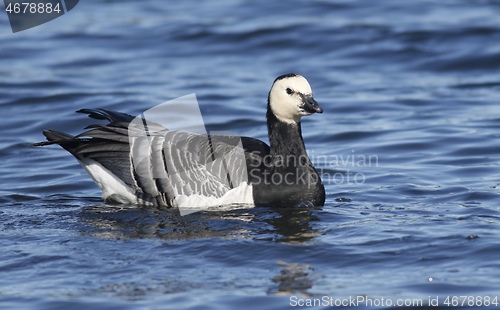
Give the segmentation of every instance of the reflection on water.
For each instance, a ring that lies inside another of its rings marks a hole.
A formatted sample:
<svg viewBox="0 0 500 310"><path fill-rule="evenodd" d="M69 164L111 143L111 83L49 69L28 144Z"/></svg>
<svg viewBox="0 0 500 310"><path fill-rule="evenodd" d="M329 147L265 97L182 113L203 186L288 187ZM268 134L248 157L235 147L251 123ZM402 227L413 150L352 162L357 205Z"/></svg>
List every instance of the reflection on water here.
<svg viewBox="0 0 500 310"><path fill-rule="evenodd" d="M312 214L312 210L296 208L271 208L263 207L248 209L241 209L226 211L204 211L182 216L177 209L166 209L160 210L154 207L128 205L99 204L83 208L79 214L80 220L89 226L84 232L101 238L114 239L128 239L159 238L169 240L184 240L210 238L253 238L258 235L257 240L273 240L277 242L293 244L302 244L322 234L310 224L320 220Z"/></svg>
<svg viewBox="0 0 500 310"><path fill-rule="evenodd" d="M312 211L307 209L290 209L287 208L283 209L275 209L279 216L272 217L265 220L268 223L273 226L273 231L275 234L274 240L280 242L296 244L300 244L309 241L315 237L321 235L321 233L311 225L311 222L319 221L319 218L313 215ZM317 210L321 208L313 208Z"/></svg>
<svg viewBox="0 0 500 310"><path fill-rule="evenodd" d="M282 266L280 270L280 274L272 278L272 281L277 284L277 290L272 291L272 293L279 294L289 294L298 293L307 294L307 290L312 287L317 277L313 272L313 268L306 264L293 263L289 263L282 261L277 261L276 263Z"/></svg>
<svg viewBox="0 0 500 310"><path fill-rule="evenodd" d="M89 234L100 238L125 240L155 238L173 241L219 238L228 239L248 239L257 242L271 241L294 246L303 245L307 247L310 241L322 234L313 226L319 219L313 214L313 210L301 209L270 208L264 207L249 209L242 209L227 211L204 211L183 216L175 209L159 210L153 207L142 207L127 205L99 204L83 208L79 214L80 221L87 224L80 232L84 234ZM205 284L190 282L183 283L180 279L168 278L155 279L152 283L139 283L127 282L110 284L88 293L104 296L120 296L128 300L139 300L148 294L165 294L194 289L205 286ZM269 287L268 293L277 295L294 293L308 294L307 290L312 287L318 277L310 265L298 262L275 261L275 265L279 266L278 274L271 274L269 281L274 284ZM237 253L240 249L235 248Z"/></svg>

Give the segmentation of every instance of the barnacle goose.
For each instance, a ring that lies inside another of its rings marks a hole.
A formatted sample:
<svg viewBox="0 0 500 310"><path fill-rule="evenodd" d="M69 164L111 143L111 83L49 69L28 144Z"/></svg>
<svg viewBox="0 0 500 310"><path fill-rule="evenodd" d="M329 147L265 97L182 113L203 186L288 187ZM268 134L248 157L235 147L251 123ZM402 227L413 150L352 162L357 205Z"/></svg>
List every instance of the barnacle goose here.
<svg viewBox="0 0 500 310"><path fill-rule="evenodd" d="M102 191L105 200L123 203L145 204L161 207L188 207L238 204L256 206L323 206L325 199L324 186L316 170L307 155L301 131L301 117L324 111L313 98L310 85L304 77L291 73L277 77L269 93L267 109L267 123L270 146L257 139L246 137L234 137L210 136L180 131L171 131L157 123L151 123L148 130L156 132L152 135L144 136L142 131L131 126L135 117L126 114L102 109L84 109L77 111L95 119L109 120L107 124L90 125L84 133L74 136L49 129L43 132L48 141L32 144L36 146L57 144L73 154ZM219 161L213 160L215 154L229 155L228 160ZM237 143L242 147L243 157L234 156ZM141 161L134 160L133 154L142 153ZM134 132L141 132L134 138Z"/></svg>

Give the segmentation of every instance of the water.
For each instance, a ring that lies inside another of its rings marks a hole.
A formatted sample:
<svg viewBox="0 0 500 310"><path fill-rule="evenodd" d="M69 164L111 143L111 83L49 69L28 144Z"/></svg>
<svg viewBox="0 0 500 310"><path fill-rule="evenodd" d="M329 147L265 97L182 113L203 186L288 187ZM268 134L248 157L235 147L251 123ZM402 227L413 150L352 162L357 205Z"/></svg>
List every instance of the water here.
<svg viewBox="0 0 500 310"><path fill-rule="evenodd" d="M499 190L500 110L497 103L500 93L500 1L295 1L286 3L262 1L111 1L82 1L70 13L42 26L12 35L5 14L0 14L0 95L1 131L0 152L0 308L15 309L288 309L294 298L353 298L422 299L424 304L437 297L444 308L446 296L496 297L499 292L500 217ZM265 113L267 93L275 76L291 72L302 74L310 81L316 98L326 112L303 119L304 138L311 157L322 174L327 193L326 206L307 210L265 208L194 214L182 217L176 212L140 207L103 204L98 188L68 153L58 147L32 148L29 144L44 140L41 131L48 128L76 134L93 121L73 111L82 108L108 108L135 115L160 103L195 92L209 130L226 130L266 140Z"/></svg>

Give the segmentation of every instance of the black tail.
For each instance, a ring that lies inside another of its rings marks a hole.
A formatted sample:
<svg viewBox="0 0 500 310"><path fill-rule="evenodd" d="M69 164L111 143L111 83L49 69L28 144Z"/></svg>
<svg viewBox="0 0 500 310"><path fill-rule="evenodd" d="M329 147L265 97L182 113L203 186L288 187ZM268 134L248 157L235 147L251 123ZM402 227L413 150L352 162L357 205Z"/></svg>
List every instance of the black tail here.
<svg viewBox="0 0 500 310"><path fill-rule="evenodd" d="M48 145L57 144L61 145L65 149L69 151L69 152L76 147L81 143L81 139L79 139L74 136L64 133L53 130L44 130L43 133L48 141L40 142L32 144L31 146L44 146Z"/></svg>
<svg viewBox="0 0 500 310"><path fill-rule="evenodd" d="M42 146L55 144L59 145L80 160L89 159L95 160L123 181L132 188L136 189L137 185L133 178L131 166L130 151L128 132L128 124L135 118L127 114L101 109L83 109L76 112L89 114L89 117L96 119L107 120L111 123L91 125L86 128L90 130L75 136L52 130L44 130L43 133L48 141L32 144L32 146Z"/></svg>
<svg viewBox="0 0 500 310"><path fill-rule="evenodd" d="M96 119L107 120L111 122L131 122L135 117L132 116L124 113L112 111L107 110L99 108L100 109L81 109L75 112L79 113L88 114L89 117Z"/></svg>
<svg viewBox="0 0 500 310"><path fill-rule="evenodd" d="M58 144L68 151L73 154L72 149L80 145L83 139L71 135L53 130L44 130L43 133L48 141L40 142L32 144L31 146L45 146L47 145ZM127 123L131 122L134 118L133 116L123 113L119 112L111 111L104 109L99 108L97 109L81 109L75 112L80 113L88 114L89 117L96 119L107 120L111 123L122 123L120 127L124 125L123 123ZM92 125L87 127L89 128L96 127L96 125Z"/></svg>

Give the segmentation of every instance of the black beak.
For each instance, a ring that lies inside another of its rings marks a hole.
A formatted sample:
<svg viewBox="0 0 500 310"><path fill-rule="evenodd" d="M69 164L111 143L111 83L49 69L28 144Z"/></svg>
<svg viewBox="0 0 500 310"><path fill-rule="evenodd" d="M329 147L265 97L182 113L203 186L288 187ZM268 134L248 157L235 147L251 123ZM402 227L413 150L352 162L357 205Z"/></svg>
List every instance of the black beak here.
<svg viewBox="0 0 500 310"><path fill-rule="evenodd" d="M307 112L312 114L313 113L323 113L323 110L321 106L319 106L319 105L312 96L313 95L303 95L302 98L304 105L303 104L303 109Z"/></svg>

